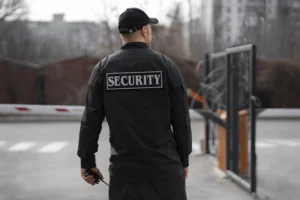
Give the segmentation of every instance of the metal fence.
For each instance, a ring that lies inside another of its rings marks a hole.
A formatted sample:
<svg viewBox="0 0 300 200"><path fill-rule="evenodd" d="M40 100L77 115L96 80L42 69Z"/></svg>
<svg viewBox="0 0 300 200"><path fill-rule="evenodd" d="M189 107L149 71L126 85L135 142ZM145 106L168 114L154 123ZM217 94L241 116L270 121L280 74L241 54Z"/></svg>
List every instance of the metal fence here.
<svg viewBox="0 0 300 200"><path fill-rule="evenodd" d="M218 153L219 141L217 127L222 126L226 131L226 172L229 177L245 189L251 193L256 193L256 152L255 148L256 132L256 102L255 93L256 55L256 46L251 44L226 49L225 51L217 53L207 53L205 60L205 78L202 86L203 90L203 95L206 102L206 112L211 113L207 115L206 120L206 151L214 156L219 157ZM245 146L250 147L247 151L249 154L249 160L247 160L247 164L249 163L247 174L240 174L241 165L240 158L241 149L239 127L240 121L239 112L245 111L247 118L248 131L246 136L248 140ZM226 120L219 117L221 112L226 112Z"/></svg>
<svg viewBox="0 0 300 200"><path fill-rule="evenodd" d="M218 114L218 110L222 110L222 109L226 108L226 93L227 91L225 86L226 80L226 52L219 52L221 53L206 54L205 61L205 76L204 81L202 85L203 91L203 95L205 98L206 103L205 105L207 110L214 113ZM216 119L206 118L206 144L207 152L217 157L218 157L218 146L219 142L217 134L218 125L221 125L214 120Z"/></svg>

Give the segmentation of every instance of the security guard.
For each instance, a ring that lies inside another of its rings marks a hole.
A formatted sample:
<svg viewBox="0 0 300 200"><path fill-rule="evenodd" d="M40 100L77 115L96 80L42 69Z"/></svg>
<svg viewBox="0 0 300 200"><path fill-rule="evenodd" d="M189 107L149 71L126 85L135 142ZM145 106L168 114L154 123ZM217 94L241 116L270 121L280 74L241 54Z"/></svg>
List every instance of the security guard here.
<svg viewBox="0 0 300 200"><path fill-rule="evenodd" d="M109 200L186 200L185 181L188 175L189 157L191 150L191 134L190 119L185 84L178 67L171 59L150 49L152 37L151 24L158 24L157 18L149 18L146 13L137 8L129 8L122 13L119 18L119 31L124 44L119 51L101 60L95 67L90 78L89 83L85 109L80 128L79 145L77 154L81 159L81 173L84 180L90 184L94 185L95 181L92 176L84 177L86 170L90 169L102 178L102 174L96 166L95 154L98 150L98 140L102 127L102 123L106 117L110 132L111 153L109 170L110 176Z"/></svg>

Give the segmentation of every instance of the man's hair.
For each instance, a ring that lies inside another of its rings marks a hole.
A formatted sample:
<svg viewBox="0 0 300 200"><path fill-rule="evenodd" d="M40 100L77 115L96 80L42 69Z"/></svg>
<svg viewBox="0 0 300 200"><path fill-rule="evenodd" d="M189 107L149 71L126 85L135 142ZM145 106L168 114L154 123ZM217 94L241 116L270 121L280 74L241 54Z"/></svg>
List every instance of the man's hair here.
<svg viewBox="0 0 300 200"><path fill-rule="evenodd" d="M121 36L128 39L132 39L138 37L140 33L139 30L138 32L128 33L121 34Z"/></svg>
<svg viewBox="0 0 300 200"><path fill-rule="evenodd" d="M141 34L140 31L139 29L139 31L131 33L129 33L121 34L122 37L127 39L130 40L134 39L140 35ZM150 31L150 25L146 25L147 32L148 31Z"/></svg>

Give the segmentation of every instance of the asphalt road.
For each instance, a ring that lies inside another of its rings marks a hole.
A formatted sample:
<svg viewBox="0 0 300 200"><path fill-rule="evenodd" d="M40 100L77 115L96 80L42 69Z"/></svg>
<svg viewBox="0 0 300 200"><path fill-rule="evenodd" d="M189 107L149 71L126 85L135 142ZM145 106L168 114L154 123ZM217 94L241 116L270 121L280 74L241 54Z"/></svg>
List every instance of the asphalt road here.
<svg viewBox="0 0 300 200"><path fill-rule="evenodd" d="M0 156L1 160L0 165L0 200L48 200L59 199L63 200L102 199L108 199L108 187L102 183L93 187L85 183L80 176L80 170L79 159L76 154L78 141L79 122L49 123L27 123L0 123ZM109 181L108 170L110 151L110 146L108 140L108 125L104 123L102 132L98 143L99 147L98 151L96 155L98 167L102 172L107 182ZM210 196L212 200L219 199L218 194L214 194L214 191L210 191L213 187L208 184L206 190L204 186L201 193L197 188L202 179L210 179L212 185L219 184L210 177L200 177L194 176L189 179L188 186L190 189L188 195L193 199L198 199L199 195L205 196L206 195ZM222 190L229 195L234 196L234 199L238 199L239 188L232 185L228 185ZM192 155L190 163L194 166L191 171L199 170L195 167L201 167L202 163L197 162L200 159ZM192 123L193 129L200 127L202 122ZM199 135L193 139L200 138L200 133L194 130L195 135ZM230 192L235 189L237 192ZM246 195L242 193L239 195Z"/></svg>
<svg viewBox="0 0 300 200"><path fill-rule="evenodd" d="M257 122L257 139L256 143L257 157L257 169L258 187L275 200L300 200L300 121L299 117L296 119L280 119L277 115L277 118L272 120L260 119ZM193 129L201 131L203 130L203 124L195 123Z"/></svg>
<svg viewBox="0 0 300 200"><path fill-rule="evenodd" d="M30 123L0 123L0 156L1 160L0 165L0 200L40 200L61 199L68 200L91 199L107 199L108 194L108 190L106 186L102 184L92 187L88 185L81 179L80 174L79 158L76 155L78 139L79 122L49 123ZM300 146L300 136L299 132L300 124L300 120L278 120L258 120L257 125L258 179L258 185L276 200L293 200L300 199L300 160L299 156ZM110 148L108 140L108 128L105 124L99 140L99 151L97 154L97 163L108 182L108 161L110 153ZM194 153L198 153L200 149L196 143L199 141L204 129L202 121L192 122L194 149ZM193 161L196 165L197 159L192 157ZM199 186L193 185L194 189Z"/></svg>
<svg viewBox="0 0 300 200"><path fill-rule="evenodd" d="M271 195L272 199L277 200L296 200L300 199L300 120L282 120L278 119L276 120L261 120L257 121L257 157L258 163L258 186Z"/></svg>

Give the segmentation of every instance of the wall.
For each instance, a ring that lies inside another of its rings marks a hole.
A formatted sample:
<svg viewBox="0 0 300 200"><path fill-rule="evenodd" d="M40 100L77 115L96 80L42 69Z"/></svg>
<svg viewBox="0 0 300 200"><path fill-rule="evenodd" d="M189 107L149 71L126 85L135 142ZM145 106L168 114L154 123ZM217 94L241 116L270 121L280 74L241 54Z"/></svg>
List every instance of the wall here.
<svg viewBox="0 0 300 200"><path fill-rule="evenodd" d="M60 105L60 104L65 105L65 104L72 105L80 105L84 104L87 87L88 80L94 67L100 60L99 58L96 58L85 56L80 57L53 63L43 66L44 73L45 95L45 104Z"/></svg>
<svg viewBox="0 0 300 200"><path fill-rule="evenodd" d="M20 103L33 104L38 103L38 95L37 86L36 82L38 74L38 65L30 64L22 62L18 62L5 58L0 58L0 103L11 103L15 104L16 103Z"/></svg>

